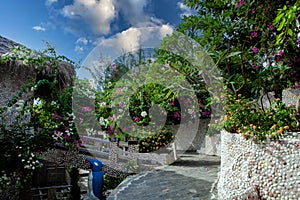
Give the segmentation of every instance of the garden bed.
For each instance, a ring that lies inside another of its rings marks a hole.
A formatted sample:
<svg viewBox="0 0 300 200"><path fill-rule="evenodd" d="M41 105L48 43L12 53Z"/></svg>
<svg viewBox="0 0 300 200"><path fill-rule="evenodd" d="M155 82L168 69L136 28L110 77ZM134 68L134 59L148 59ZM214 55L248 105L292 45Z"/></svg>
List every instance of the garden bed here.
<svg viewBox="0 0 300 200"><path fill-rule="evenodd" d="M300 133L292 133L275 142L271 141L267 141L260 144L254 142L250 140L246 140L239 134L232 134L222 130L221 135L221 169L218 187L218 193L219 199L225 200L230 199L271 199L300 199L300 139Z"/></svg>

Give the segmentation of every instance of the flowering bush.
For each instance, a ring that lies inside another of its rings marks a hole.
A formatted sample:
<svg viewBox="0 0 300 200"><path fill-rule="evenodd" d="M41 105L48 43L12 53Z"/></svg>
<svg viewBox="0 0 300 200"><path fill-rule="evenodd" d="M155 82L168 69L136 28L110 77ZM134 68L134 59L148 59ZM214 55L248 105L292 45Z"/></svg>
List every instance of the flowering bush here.
<svg viewBox="0 0 300 200"><path fill-rule="evenodd" d="M105 90L96 92L96 103L95 107L100 126L106 133L108 138L112 138L114 137L119 138L124 141L131 140L144 140L141 144L141 149L145 149L144 144L150 148L156 149L156 145L151 138L151 144L148 144L150 135L156 138L166 138L161 144L167 145L173 138L168 136L162 137L163 134L172 135L172 131L166 127L154 136L153 133L149 133L148 139L140 137L139 133L134 133L133 127L127 126L122 129L117 125L117 120L124 118L125 107L124 103L112 98L112 93L115 88L117 78L112 75L102 86ZM126 119L132 121L139 126L148 126L151 122L151 117L149 110L153 104L158 104L164 108L165 115L169 114L166 125L169 125L180 122L180 111L175 98L174 94L162 86L153 84L149 84L142 87L130 97L130 103L129 107L130 119ZM125 72L123 64L113 64L115 68L115 72L120 71ZM116 88L118 95L125 95L124 88L120 87ZM119 111L120 115L114 117L112 110L114 105ZM116 82L110 82L114 80ZM164 98L167 96L168 94L168 98Z"/></svg>
<svg viewBox="0 0 300 200"><path fill-rule="evenodd" d="M280 100L275 101L271 107L265 110L257 105L257 100L261 96L273 91L276 98L282 99L282 91L287 88L299 88L300 75L300 44L299 32L300 24L300 0L284 1L256 1L244 0L228 1L222 0L214 1L213 5L210 1L190 1L186 0L185 4L192 9L196 10L195 14L183 17L183 22L179 25L178 30L193 38L200 44L205 47L221 71L224 79L227 94L231 94L226 99L226 114L223 128L230 132L239 132L245 137L260 141L268 139L277 139L286 132L297 130L296 110L294 106L290 107L286 107Z"/></svg>
<svg viewBox="0 0 300 200"><path fill-rule="evenodd" d="M300 67L299 25L300 27L299 15L300 13L299 0L285 1L259 1L241 0L231 1L219 0L214 2L213 4L209 1L185 1L185 4L189 7L196 10L197 14L184 17L183 22L179 25L178 30L188 35L204 46L217 64L223 75L227 88L236 94L241 94L248 98L256 98L262 93L274 91L276 98L281 98L281 93L283 89L291 87L298 87Z"/></svg>
<svg viewBox="0 0 300 200"><path fill-rule="evenodd" d="M35 53L28 49L24 48L14 50L12 55L7 55L1 58L0 62L9 62L14 60L18 60L26 66L34 68L33 80L28 81L22 89L4 106L0 108L0 144L2 152L0 156L1 163L0 168L0 189L6 188L10 184L21 187L30 185L30 179L34 170L42 165L41 161L42 155L41 153L52 147L58 142L67 146L72 143L81 143L78 137L71 111L71 105L72 87L67 85L63 89L59 87L58 78L59 63L70 61L63 57L57 56L53 48L50 47L42 53ZM41 74L49 69L49 74L45 73L43 77L38 78L38 74Z"/></svg>
<svg viewBox="0 0 300 200"><path fill-rule="evenodd" d="M252 100L252 101L239 94L238 96L232 95L227 95L226 102L226 108L227 114L224 118L224 123L223 127L229 132L236 133L240 134L247 139L251 139L255 141L274 140L279 138L289 131L293 131L298 130L296 117L295 116L295 106L291 106L287 107L280 99L276 99L271 105L270 107L265 110L260 106L258 104L256 99Z"/></svg>
<svg viewBox="0 0 300 200"><path fill-rule="evenodd" d="M188 105L192 102L189 95L188 97L185 93L179 94L171 90L176 86L172 85L167 87L162 84L158 84L154 81L135 88L134 94L130 93L132 90L127 88L132 86L131 80L139 86L141 80L151 79L152 68L146 68L152 64L156 65L158 63L145 63L145 59L138 62L135 59L133 62L135 66L121 62L116 62L109 66L106 72L105 81L99 83L101 88L96 94L95 106L98 119L101 126L109 138L115 137L125 141L130 140L140 140L140 152L146 152L158 150L161 147L168 145L174 138L171 126L185 121L189 123L193 120L202 116L210 116L209 109L202 109L202 107L196 103L193 108L190 107L186 110L181 110L180 104L181 103ZM153 118L157 118L157 114L159 119L166 118L166 121L162 121L162 126L161 130L146 130L147 126L155 124ZM118 80L125 74L133 77L132 79ZM188 113L188 120L182 119L182 112ZM175 79L176 84L184 80L183 76ZM151 109L158 104L159 108L153 114ZM128 97L130 101L126 102L121 98L119 96ZM136 130L136 127L132 126L132 122L139 127L141 127L141 130ZM166 67L164 72L167 73L173 71ZM122 121L123 128L119 127L120 121ZM165 77L159 77L159 80L165 80ZM199 113L194 107L198 106ZM127 110L129 113L129 118L126 114ZM143 70L147 70L147 73L143 73ZM179 104L179 98L183 99ZM138 75L139 77L134 77ZM156 78L157 76L152 76Z"/></svg>

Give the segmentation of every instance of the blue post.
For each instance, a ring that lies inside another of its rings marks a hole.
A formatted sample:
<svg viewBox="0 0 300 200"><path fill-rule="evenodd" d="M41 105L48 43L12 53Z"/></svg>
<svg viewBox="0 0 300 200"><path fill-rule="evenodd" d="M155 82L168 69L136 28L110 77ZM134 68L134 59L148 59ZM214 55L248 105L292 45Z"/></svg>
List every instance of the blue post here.
<svg viewBox="0 0 300 200"><path fill-rule="evenodd" d="M102 162L98 160L95 160L88 158L85 159L91 164L91 168L92 172L89 174L88 183L88 195L90 199L97 199L97 198L101 200L103 199L102 193L104 178L104 174L102 170Z"/></svg>

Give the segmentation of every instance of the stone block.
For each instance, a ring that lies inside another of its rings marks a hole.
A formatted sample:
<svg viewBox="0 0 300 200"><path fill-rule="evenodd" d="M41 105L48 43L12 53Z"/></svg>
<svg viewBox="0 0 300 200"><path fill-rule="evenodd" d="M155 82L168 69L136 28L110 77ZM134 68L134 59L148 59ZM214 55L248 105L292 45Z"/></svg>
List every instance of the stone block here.
<svg viewBox="0 0 300 200"><path fill-rule="evenodd" d="M284 90L282 94L283 100L283 104L284 102L287 106L296 105L298 96L300 95L300 90L298 89L286 89L288 90Z"/></svg>

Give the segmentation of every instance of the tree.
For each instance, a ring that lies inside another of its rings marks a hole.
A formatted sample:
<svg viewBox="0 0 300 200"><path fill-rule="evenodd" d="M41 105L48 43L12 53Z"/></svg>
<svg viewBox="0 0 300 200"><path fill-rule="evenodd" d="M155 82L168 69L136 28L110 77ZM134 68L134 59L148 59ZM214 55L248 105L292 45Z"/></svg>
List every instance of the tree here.
<svg viewBox="0 0 300 200"><path fill-rule="evenodd" d="M239 0L240 1L218 0L185 0L185 5L196 11L196 15L185 16L177 30L191 37L204 46L222 71L227 87L236 94L240 93L247 97L258 97L263 93L274 91L276 97L281 97L282 90L287 87L298 87L300 67L299 40L296 36L299 34L299 0L285 1L273 1L269 0L261 1ZM298 24L297 28L296 20Z"/></svg>

